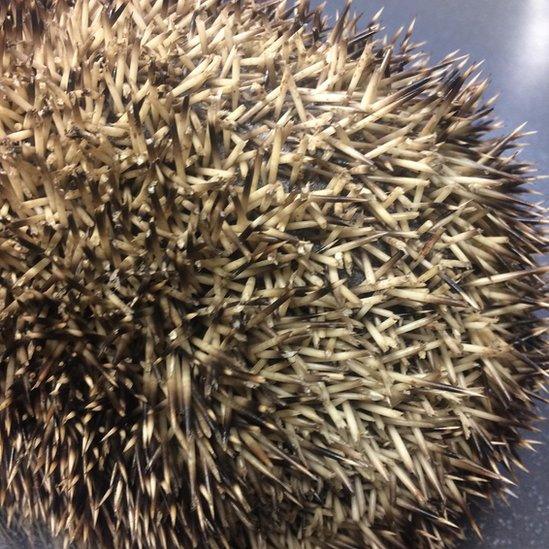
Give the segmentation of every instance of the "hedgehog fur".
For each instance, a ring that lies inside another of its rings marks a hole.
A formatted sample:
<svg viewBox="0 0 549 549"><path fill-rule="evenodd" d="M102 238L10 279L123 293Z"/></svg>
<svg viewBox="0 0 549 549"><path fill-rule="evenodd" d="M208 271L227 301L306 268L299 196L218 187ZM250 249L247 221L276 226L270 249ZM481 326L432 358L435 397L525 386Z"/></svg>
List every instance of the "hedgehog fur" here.
<svg viewBox="0 0 549 549"><path fill-rule="evenodd" d="M536 418L534 402L546 378L544 325L535 312L543 306L543 272L535 257L547 246L539 228L545 211L520 196L535 176L515 155L520 129L504 137L493 137L492 100L483 100L486 83L466 58L452 54L433 65L412 41L411 28L380 39L378 16L362 27L348 5L331 28L322 11L306 2L191 0L3 0L0 6L0 504L8 524L41 525L64 546L129 548L288 548L443 547L460 535L460 521L475 499L508 490L518 448L529 444L518 432Z"/></svg>

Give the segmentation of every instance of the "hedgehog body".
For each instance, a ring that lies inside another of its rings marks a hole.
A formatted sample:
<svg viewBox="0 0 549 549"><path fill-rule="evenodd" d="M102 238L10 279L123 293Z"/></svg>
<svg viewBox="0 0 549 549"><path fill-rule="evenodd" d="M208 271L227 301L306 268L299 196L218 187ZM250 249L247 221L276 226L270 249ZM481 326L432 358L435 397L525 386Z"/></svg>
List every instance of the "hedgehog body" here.
<svg viewBox="0 0 549 549"><path fill-rule="evenodd" d="M500 139L486 136L492 127L490 103L481 99L486 86L462 57L450 56L433 66L411 41L411 28L388 40L378 39L376 18L361 32L347 10L329 30L319 9L311 10L308 3L133 0L76 2L2 2L0 113L0 503L8 517L21 523L44 523L54 537L81 547L311 548L444 546L460 531L456 525L472 498L508 484L503 471L518 461L519 430L536 418L532 398L543 380L543 327L535 315L542 297L542 272L534 257L546 245L538 230L541 211L519 197L532 172L509 153L521 131Z"/></svg>

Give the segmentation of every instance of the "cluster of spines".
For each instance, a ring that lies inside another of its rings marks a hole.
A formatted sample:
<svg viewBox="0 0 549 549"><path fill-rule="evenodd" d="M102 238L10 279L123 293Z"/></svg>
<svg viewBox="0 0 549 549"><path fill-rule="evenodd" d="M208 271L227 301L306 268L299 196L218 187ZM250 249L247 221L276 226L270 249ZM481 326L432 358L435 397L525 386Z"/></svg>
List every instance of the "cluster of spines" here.
<svg viewBox="0 0 549 549"><path fill-rule="evenodd" d="M532 401L545 376L543 325L534 314L542 305L542 272L534 256L546 247L538 227L544 211L516 196L533 177L528 167L505 153L522 134L520 129L503 138L489 138L491 103L481 100L487 84L455 53L432 67L411 41L411 28L380 40L377 17L361 32L348 7L330 30L320 9L311 10L308 3L162 0L43 2L37 0L2 3L0 106L0 342L1 446L0 501L11 518L42 523L65 541L95 547L327 547L442 546L458 533L457 520L475 496L486 497L488 486L508 490L509 482L499 470L519 463L515 447L526 443L518 433L536 417Z"/></svg>

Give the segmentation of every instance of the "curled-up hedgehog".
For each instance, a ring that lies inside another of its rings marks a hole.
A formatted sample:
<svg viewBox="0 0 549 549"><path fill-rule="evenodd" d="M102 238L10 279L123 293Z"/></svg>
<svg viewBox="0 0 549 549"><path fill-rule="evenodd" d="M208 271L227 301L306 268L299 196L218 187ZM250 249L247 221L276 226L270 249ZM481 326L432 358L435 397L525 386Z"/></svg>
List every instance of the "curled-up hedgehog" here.
<svg viewBox="0 0 549 549"><path fill-rule="evenodd" d="M291 549L444 547L460 535L459 524L475 499L508 490L524 429L536 418L534 402L546 378L544 326L536 313L543 305L544 271L535 258L547 248L540 229L545 210L525 200L522 190L536 178L513 152L521 131L493 138L492 102L482 99L486 84L465 58L452 54L433 66L413 42L410 27L389 39L380 38L378 18L361 27L348 6L333 25L310 2L192 0L19 0L0 2L0 505L4 524L23 535L34 527L61 546L81 548L287 548Z"/></svg>

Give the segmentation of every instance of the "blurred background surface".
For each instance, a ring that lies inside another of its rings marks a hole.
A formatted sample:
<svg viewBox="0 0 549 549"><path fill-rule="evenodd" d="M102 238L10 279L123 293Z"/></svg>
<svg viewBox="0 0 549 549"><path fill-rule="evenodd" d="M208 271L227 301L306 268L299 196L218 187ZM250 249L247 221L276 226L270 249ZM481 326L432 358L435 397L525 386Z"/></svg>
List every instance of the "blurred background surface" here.
<svg viewBox="0 0 549 549"><path fill-rule="evenodd" d="M528 122L526 129L538 132L528 137L528 146L521 154L521 158L536 164L541 174L549 174L549 0L353 0L354 12L364 13L364 25L380 8L385 7L381 19L386 33L390 35L416 17L415 34L416 41L426 42L422 49L431 54L431 59L435 62L454 50L470 55L471 62L484 60L483 73L489 77L491 82L487 97L500 93L495 110L497 117L506 123L502 131L510 131L524 122ZM517 472L517 486L513 489L517 497L507 504L497 500L492 507L488 504L477 512L484 540L477 540L469 530L466 541L459 545L460 549L525 548L549 549L549 421L538 424L541 432L531 437L545 443L536 453L522 452L524 463L531 473ZM345 5L344 0L327 0L326 8L331 17ZM549 198L549 180L540 180L535 186L545 199ZM542 415L549 416L549 405L539 408Z"/></svg>

